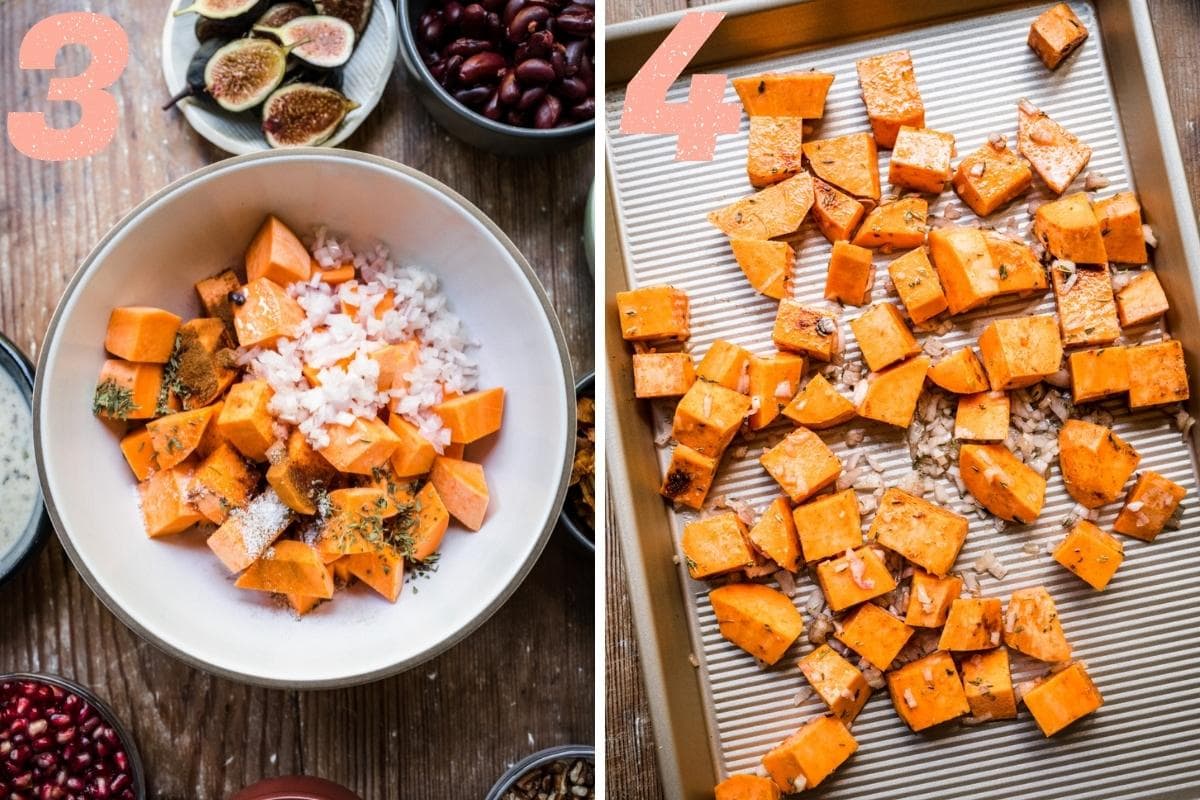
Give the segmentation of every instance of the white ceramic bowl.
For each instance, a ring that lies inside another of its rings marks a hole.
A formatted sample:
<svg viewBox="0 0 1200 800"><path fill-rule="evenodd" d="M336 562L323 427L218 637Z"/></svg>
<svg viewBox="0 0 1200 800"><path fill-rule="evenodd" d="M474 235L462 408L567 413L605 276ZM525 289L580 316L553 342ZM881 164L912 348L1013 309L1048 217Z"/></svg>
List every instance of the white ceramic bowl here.
<svg viewBox="0 0 1200 800"><path fill-rule="evenodd" d="M74 276L50 324L37 372L34 401L37 460L48 509L60 539L78 570L110 610L144 638L197 667L234 679L281 687L333 687L365 682L412 667L452 646L487 619L520 584L549 538L565 494L574 444L574 395L567 351L558 323L530 266L498 228L455 192L410 168L362 154L314 148L243 156L197 171L144 202L105 236ZM244 248L269 211L305 232L321 222L357 241L380 240L390 247L394 262L420 265L437 273L452 308L480 342L481 385L507 388L504 428L481 452L493 501L484 528L475 534L453 526L444 543L437 572L391 604L360 585L343 592L299 621L264 593L239 590L197 531L151 540L145 536L133 477L122 457L116 433L90 413L91 396L105 355L103 342L110 309L123 305L156 305L188 317L200 314L192 283L240 261Z"/></svg>
<svg viewBox="0 0 1200 800"><path fill-rule="evenodd" d="M352 135L377 105L387 85L397 59L399 34L396 10L392 0L375 0L373 13L351 59L343 68L343 94L361 106L349 113L340 127L324 145L330 147L339 145ZM180 101L177 109L160 113L182 113L195 131L215 146L234 154L243 154L270 149L261 130L261 108L235 115L197 97ZM163 73L167 89L164 99L174 96L185 87L187 67L199 44L194 32L195 14L174 17L174 9L191 5L189 0L168 3L160 47Z"/></svg>

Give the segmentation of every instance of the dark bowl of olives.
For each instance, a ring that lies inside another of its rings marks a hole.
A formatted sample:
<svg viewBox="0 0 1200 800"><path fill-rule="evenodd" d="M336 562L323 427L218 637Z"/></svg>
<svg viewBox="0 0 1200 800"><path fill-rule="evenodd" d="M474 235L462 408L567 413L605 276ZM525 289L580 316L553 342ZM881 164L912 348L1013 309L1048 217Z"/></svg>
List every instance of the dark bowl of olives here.
<svg viewBox="0 0 1200 800"><path fill-rule="evenodd" d="M449 133L473 146L504 155L532 156L575 145L593 136L595 111L595 0L399 0L400 49L407 73L427 110Z"/></svg>

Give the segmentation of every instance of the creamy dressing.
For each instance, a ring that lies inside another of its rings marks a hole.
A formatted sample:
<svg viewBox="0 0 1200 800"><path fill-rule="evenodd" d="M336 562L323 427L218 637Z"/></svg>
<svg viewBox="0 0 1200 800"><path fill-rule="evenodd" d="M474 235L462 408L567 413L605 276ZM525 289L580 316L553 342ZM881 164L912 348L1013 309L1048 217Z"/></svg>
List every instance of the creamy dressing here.
<svg viewBox="0 0 1200 800"><path fill-rule="evenodd" d="M12 548L25 531L34 514L37 501L37 485L33 456L32 418L29 404L21 389L7 371L0 370L0 557Z"/></svg>

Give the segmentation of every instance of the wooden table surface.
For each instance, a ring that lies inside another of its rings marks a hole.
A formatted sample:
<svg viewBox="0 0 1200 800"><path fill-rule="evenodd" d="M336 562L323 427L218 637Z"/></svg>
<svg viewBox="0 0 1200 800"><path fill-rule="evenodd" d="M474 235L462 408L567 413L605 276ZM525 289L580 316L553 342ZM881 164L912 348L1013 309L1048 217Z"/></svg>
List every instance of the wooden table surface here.
<svg viewBox="0 0 1200 800"><path fill-rule="evenodd" d="M606 707L607 785L613 798L637 797L641 800L660 800L663 796L656 763L654 740L639 666L635 631L625 589L625 575L617 541L610 521L606 543ZM1195 68L1200 61L1200 0L1149 0L1149 6L1194 207L1200 210L1200 72ZM609 0L606 6L609 23L708 4L704 0Z"/></svg>
<svg viewBox="0 0 1200 800"><path fill-rule="evenodd" d="M108 612L79 578L54 537L21 576L0 590L0 671L43 671L75 678L108 699L122 718L130 721L149 775L150 797L220 798L264 776L298 773L322 775L356 790L364 798L479 799L508 765L538 748L594 741L594 567L560 529L524 585L487 624L450 652L402 676L347 690L308 692L257 689L197 672L141 641ZM0 111L43 109L49 74L17 70L17 46L30 25L54 12L87 9L114 17L128 32L133 56L116 89L122 117L118 137L103 153L85 160L56 164L31 161L0 144L0 330L34 355L62 290L81 260L108 229L143 198L197 168L226 157L192 132L180 114L158 111L166 93L160 70L159 45L167 1L0 0ZM397 66L381 105L346 146L403 162L451 185L493 218L532 262L558 312L578 375L593 369L593 285L584 261L581 237L584 206L594 170L590 142L557 156L520 161L479 153L449 138L422 109ZM69 48L57 61L63 75L74 75L87 63L80 48ZM59 103L51 124L70 126L74 114Z"/></svg>

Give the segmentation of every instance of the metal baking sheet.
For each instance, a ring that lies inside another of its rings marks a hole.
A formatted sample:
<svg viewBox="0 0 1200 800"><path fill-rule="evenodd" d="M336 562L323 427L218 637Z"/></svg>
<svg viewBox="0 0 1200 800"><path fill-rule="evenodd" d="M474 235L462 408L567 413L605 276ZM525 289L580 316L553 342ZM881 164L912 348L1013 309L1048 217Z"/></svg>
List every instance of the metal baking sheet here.
<svg viewBox="0 0 1200 800"><path fill-rule="evenodd" d="M623 136L618 131L625 87L610 84L606 98L609 159L608 345L611 394L608 460L665 787L669 798L711 797L712 783L731 772L755 771L763 754L823 707L818 698L794 702L805 683L794 661L812 648L805 635L775 667L765 670L720 636L707 599L708 584L691 581L672 560L686 515L670 511L655 492L669 452L652 441L669 426L671 407L633 401L628 352L619 337L610 295L627 286L668 283L687 289L692 301L692 354L698 359L718 337L769 354L776 303L752 293L721 235L705 218L706 212L752 192L745 177L746 120L740 134L721 137L712 163L675 162L673 137ZM1144 798L1200 796L1200 763L1192 747L1200 733L1200 628L1191 623L1200 579L1200 518L1194 450L1167 415L1155 410L1129 414L1123 400L1102 406L1116 417L1115 429L1143 454L1140 468L1159 471L1188 488L1182 527L1149 544L1123 537L1127 557L1107 591L1096 593L1049 558L1071 506L1056 464L1050 468L1046 506L1036 525L999 530L976 515L956 570L964 573L988 549L1010 570L1002 581L979 575L984 595L1006 598L1013 589L1044 583L1058 603L1065 631L1106 699L1102 710L1048 741L1024 710L1019 719L913 735L896 716L886 689L876 691L852 728L861 748L849 763L811 795L832 798ZM1088 168L1110 179L1098 196L1136 188L1160 242L1153 259L1173 306L1166 325L1183 343L1194 375L1200 338L1195 322L1198 252L1194 222L1144 4L1071 2L1093 35L1057 72L1048 72L1024 44L1029 24L1046 4L997 4L983 11L954 3L860 4L861 15L844 13L844 4L818 1L795 5L735 5L696 66L736 76L774 69L817 68L837 75L811 139L868 129L853 64L861 57L900 48L911 50L930 128L954 132L960 158L1000 131L1015 145L1017 101L1026 96L1094 148ZM883 485L894 485L913 469L902 431L855 422L822 435L844 462L869 455L883 468ZM727 455L710 497L736 497L760 508L779 493L756 456L792 428L785 419L747 441L743 457ZM797 248L795 297L820 302L830 247L810 220L791 241ZM673 23L675 16L618 27L609 34L610 71L626 79L633 69L627 51L643 56ZM958 318L949 332L931 335L952 349L975 341L982 321L1054 310L1051 293L1038 302L1012 301ZM1037 178L1032 192L985 223L1028 232L1028 201L1049 197ZM963 212L954 224L973 225L974 217L950 190L931 203L931 218L950 206ZM860 361L847 321L862 311L848 306L841 317L846 361ZM888 255L879 254L874 300L895 299L883 289ZM802 573L794 602L802 609L816 584ZM1018 659L1015 680L1039 674L1045 668ZM854 427L866 432L862 445L848 447L844 434ZM1105 508L1099 523L1109 530L1120 504ZM685 100L688 84L677 81L668 99ZM1024 551L1029 541L1042 545L1036 557ZM886 153L880 153L881 174L886 185ZM872 18L891 29L870 31Z"/></svg>

